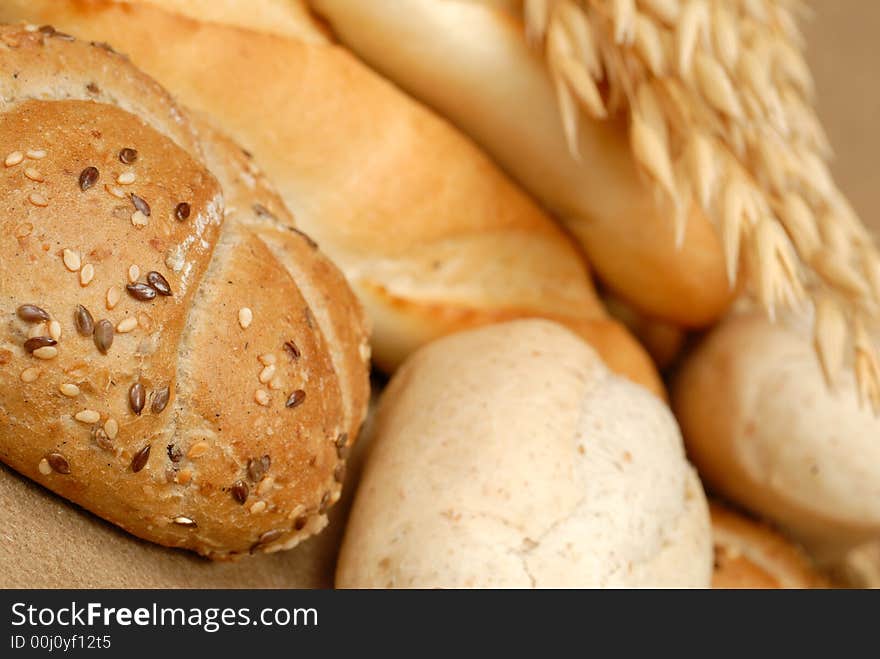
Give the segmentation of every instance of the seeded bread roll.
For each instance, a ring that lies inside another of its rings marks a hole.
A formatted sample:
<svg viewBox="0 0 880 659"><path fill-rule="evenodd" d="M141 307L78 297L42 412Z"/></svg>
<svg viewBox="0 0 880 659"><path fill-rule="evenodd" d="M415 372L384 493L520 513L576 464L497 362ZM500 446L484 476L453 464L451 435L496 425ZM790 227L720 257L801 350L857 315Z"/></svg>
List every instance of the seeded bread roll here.
<svg viewBox="0 0 880 659"><path fill-rule="evenodd" d="M744 310L721 323L686 360L674 384L674 407L691 457L709 487L727 499L772 522L802 544L823 567L837 567L852 549L880 537L880 419L867 407L860 406L851 369L841 375L831 396L813 348L809 319L788 315L771 324L760 311Z"/></svg>
<svg viewBox="0 0 880 659"><path fill-rule="evenodd" d="M462 332L439 340L419 350L399 369L382 395L372 429L368 455L346 530L336 574L336 586L345 588L520 587L708 587L711 573L711 541L707 506L699 481L687 462L676 424L666 406L637 386L609 372L592 349L560 325L542 320L520 320Z"/></svg>
<svg viewBox="0 0 880 659"><path fill-rule="evenodd" d="M725 273L721 244L707 216L695 206L688 215L688 227L681 250L676 247L673 218L659 207L647 186L639 178L631 155L625 126L619 121L582 120L579 130L580 159L573 158L567 145L552 80L539 56L526 42L520 2L488 0L308 0L327 19L341 40L378 70L447 117L475 139L530 192L555 212L584 248L597 274L609 287L643 313L682 326L696 327L711 324L724 312L732 297Z"/></svg>
<svg viewBox="0 0 880 659"><path fill-rule="evenodd" d="M716 589L804 589L829 587L827 579L817 571L803 550L767 526L750 519L713 500L710 504L714 549L714 568L712 586Z"/></svg>
<svg viewBox="0 0 880 659"><path fill-rule="evenodd" d="M342 269L372 319L374 360L379 367L391 372L415 348L452 331L512 318L541 316L559 320L593 342L609 365L662 395L662 386L645 352L619 324L609 320L590 283L588 267L574 244L536 204L506 178L490 160L457 131L364 66L345 50L328 43L315 23L304 24L301 3L291 3L286 20L271 19L279 4L264 0L254 3L199 3L204 21L193 20L194 6L180 0L120 3L107 0L6 0L0 4L0 20L45 23L86 38L110 41L191 107L211 115L219 127L253 153L275 183L298 222ZM271 22L277 29L261 32L231 26L231 22L261 28ZM304 35L283 25L296 22ZM240 19L244 5L250 18Z"/></svg>
<svg viewBox="0 0 880 659"><path fill-rule="evenodd" d="M142 538L217 558L288 548L324 527L327 507L338 499L346 444L353 440L364 416L368 388L366 335L360 310L349 289L307 236L296 231L277 196L270 194L256 169L242 168L244 155L226 143L202 141L185 113L162 88L115 53L56 31L1 27L0 32L0 89L3 99L0 141L8 150L0 176L0 297L4 319L0 334L0 458L16 470Z"/></svg>

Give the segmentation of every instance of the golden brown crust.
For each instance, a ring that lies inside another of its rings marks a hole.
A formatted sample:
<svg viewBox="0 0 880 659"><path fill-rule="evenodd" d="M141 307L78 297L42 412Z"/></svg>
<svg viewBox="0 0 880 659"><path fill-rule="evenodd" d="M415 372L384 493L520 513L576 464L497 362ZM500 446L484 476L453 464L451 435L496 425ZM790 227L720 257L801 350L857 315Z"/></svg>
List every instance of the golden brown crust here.
<svg viewBox="0 0 880 659"><path fill-rule="evenodd" d="M337 438L355 433L364 415L367 382L361 313L343 281L301 235L292 232L305 265L291 273L263 239L233 212L224 217L223 193L229 208L279 203L258 184L251 194L233 185L224 188L204 166L197 134L184 114L158 86L116 54L55 32L0 27L0 70L4 102L0 141L14 155L0 171L0 295L5 319L0 338L6 358L0 374L0 457L19 471L141 537L216 557L286 548L324 527L327 507L338 498L342 471ZM57 326L22 319L16 310L25 303L45 309ZM78 304L89 310L96 330L81 335L74 320ZM28 335L55 335L49 353L28 350ZM310 309L309 304L333 305L329 298L342 300L338 311ZM323 290L323 297L302 295L305 289ZM350 345L331 347L328 341L353 341ZM222 163L223 150L206 162ZM326 283L309 280L329 273ZM229 171L217 165L222 180Z"/></svg>
<svg viewBox="0 0 880 659"><path fill-rule="evenodd" d="M606 317L589 280L588 267L568 236L466 138L373 73L343 49L309 40L298 40L170 14L140 2L125 7L106 0L56 2L13 0L0 6L0 20L48 21L88 38L119 39L119 47L194 109L212 115L218 126L250 150L274 180L298 222L342 268L373 320L375 361L380 367L392 371L411 350L440 335L510 317L549 317L574 327ZM653 387L658 379L648 363L648 370L639 381ZM628 338L614 350L639 353L640 349ZM159 4L172 10L179 2L164 0Z"/></svg>
<svg viewBox="0 0 880 659"><path fill-rule="evenodd" d="M721 589L745 588L750 589L788 589L825 588L829 585L826 577L817 571L801 548L795 545L765 524L754 521L735 512L716 501L711 501L710 508L715 549L715 559L712 588Z"/></svg>

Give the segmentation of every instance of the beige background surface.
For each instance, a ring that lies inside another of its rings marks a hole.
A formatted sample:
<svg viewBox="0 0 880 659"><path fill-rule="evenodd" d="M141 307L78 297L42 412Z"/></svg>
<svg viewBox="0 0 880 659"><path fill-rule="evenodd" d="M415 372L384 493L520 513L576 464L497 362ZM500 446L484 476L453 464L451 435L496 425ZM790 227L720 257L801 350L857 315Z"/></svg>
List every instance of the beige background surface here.
<svg viewBox="0 0 880 659"><path fill-rule="evenodd" d="M865 222L874 228L876 235L880 234L880 110L880 0L810 0L814 15L804 26L808 49L808 56L817 84L819 110L836 153L832 167L837 180Z"/></svg>

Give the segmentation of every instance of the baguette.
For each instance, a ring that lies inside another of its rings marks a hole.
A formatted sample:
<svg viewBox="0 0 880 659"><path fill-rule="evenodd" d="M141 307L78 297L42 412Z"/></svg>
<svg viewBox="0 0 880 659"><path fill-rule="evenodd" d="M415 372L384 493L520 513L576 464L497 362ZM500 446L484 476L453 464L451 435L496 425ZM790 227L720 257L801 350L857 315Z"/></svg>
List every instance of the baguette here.
<svg viewBox="0 0 880 659"><path fill-rule="evenodd" d="M328 20L341 40L378 70L446 116L485 147L525 188L555 212L584 248L596 272L607 286L643 313L684 327L708 326L722 314L732 298L719 239L705 214L695 205L687 217L687 229L680 249L676 247L674 223L639 178L630 151L626 125L618 121L583 121L579 127L580 160L572 157L564 134L552 82L541 59L528 45L518 3L444 0L311 0L311 4Z"/></svg>
<svg viewBox="0 0 880 659"><path fill-rule="evenodd" d="M303 12L292 3L286 20L298 24L305 37L283 27L286 21L271 19L279 28L273 33L236 27L244 5L228 2L193 5L175 0L156 0L165 10L144 2L120 3L107 0L6 0L0 4L0 21L50 23L71 34L111 43L195 110L210 115L217 126L252 153L282 194L298 223L342 269L373 322L373 359L378 367L391 372L411 350L449 332L508 318L538 316L558 319L588 338L595 338L605 360L661 395L661 383L642 347L606 315L593 289L586 264L574 245L543 211L496 168L488 158L449 125L381 79L344 50L327 43L318 26L303 23ZM280 5L264 0L249 6L247 25L267 25ZM206 12L204 21L191 18L197 10Z"/></svg>

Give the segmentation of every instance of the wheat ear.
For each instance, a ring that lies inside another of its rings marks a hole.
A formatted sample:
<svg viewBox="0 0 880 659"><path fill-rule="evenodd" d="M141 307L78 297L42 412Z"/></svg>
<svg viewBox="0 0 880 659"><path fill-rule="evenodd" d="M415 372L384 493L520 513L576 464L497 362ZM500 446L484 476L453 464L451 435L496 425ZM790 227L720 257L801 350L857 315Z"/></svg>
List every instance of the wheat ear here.
<svg viewBox="0 0 880 659"><path fill-rule="evenodd" d="M801 0L523 0L526 27L531 43L544 52L551 76L555 82L571 152L578 154L578 123L586 119L600 120L616 111L627 111L630 118L630 143L636 165L670 208L679 245L685 230L681 219L691 204L698 204L715 224L722 239L731 287L741 275L772 319L777 307L797 306L809 298L816 308L815 344L828 384L836 382L849 348L862 401L880 412L880 361L863 325L877 321L880 304L880 258L868 232L832 180L826 161L832 151L812 104L813 81L802 54L804 43L796 18L807 12Z"/></svg>

